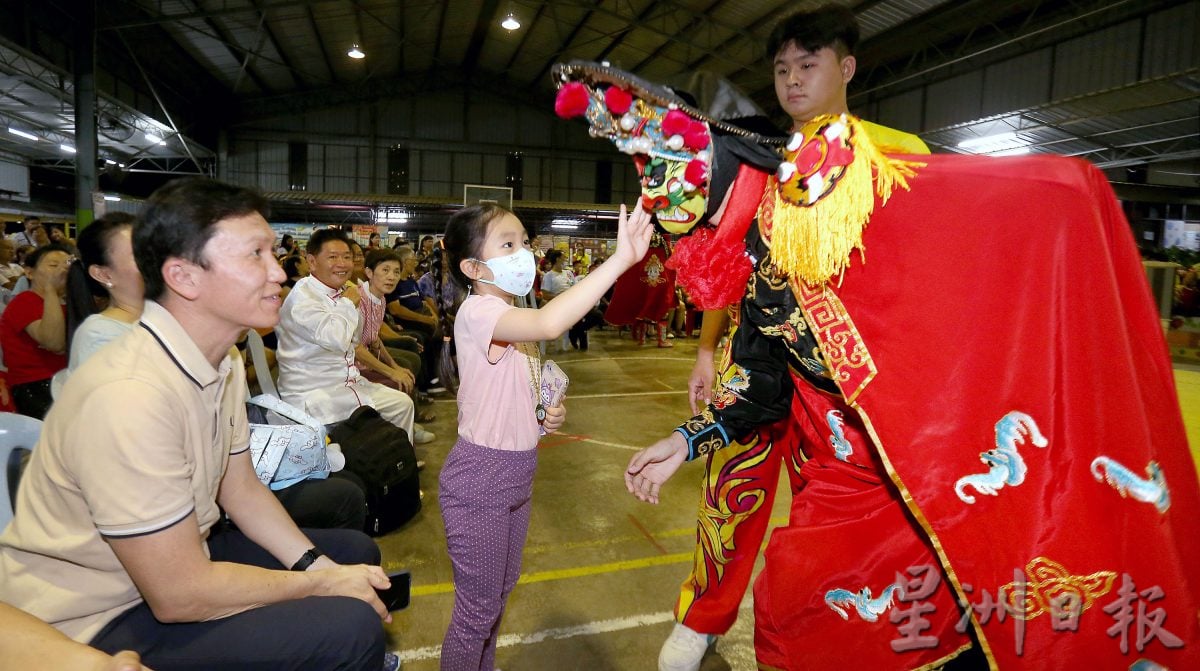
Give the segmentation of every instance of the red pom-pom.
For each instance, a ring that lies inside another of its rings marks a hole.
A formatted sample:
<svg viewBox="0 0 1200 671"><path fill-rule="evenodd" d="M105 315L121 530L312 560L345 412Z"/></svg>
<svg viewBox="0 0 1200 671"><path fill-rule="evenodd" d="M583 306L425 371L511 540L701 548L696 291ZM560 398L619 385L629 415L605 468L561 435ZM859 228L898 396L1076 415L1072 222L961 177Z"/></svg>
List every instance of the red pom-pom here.
<svg viewBox="0 0 1200 671"><path fill-rule="evenodd" d="M705 124L698 122L693 122L683 136L685 146L694 151L700 151L708 147L710 142L709 134Z"/></svg>
<svg viewBox="0 0 1200 671"><path fill-rule="evenodd" d="M704 310L723 309L738 302L744 294L753 266L746 253L744 241L729 236L719 238L711 226L702 226L678 242L666 264L666 268L678 270L677 281L685 290L697 308Z"/></svg>
<svg viewBox="0 0 1200 671"><path fill-rule="evenodd" d="M685 169L684 177L686 181L694 185L700 186L706 182L708 175L708 166L705 162L698 160L692 160L687 165Z"/></svg>
<svg viewBox="0 0 1200 671"><path fill-rule="evenodd" d="M670 110L664 116L661 126L664 136L669 137L675 135L683 135L691 126L692 120L684 112L677 110Z"/></svg>
<svg viewBox="0 0 1200 671"><path fill-rule="evenodd" d="M633 97L629 92L616 86L610 86L605 92L604 96L607 107L613 113L619 115L623 115L629 110L632 105Z"/></svg>
<svg viewBox="0 0 1200 671"><path fill-rule="evenodd" d="M555 102L555 112L560 118L568 119L582 115L587 111L589 100L589 95L585 86L579 82L570 82L561 87L557 94Z"/></svg>

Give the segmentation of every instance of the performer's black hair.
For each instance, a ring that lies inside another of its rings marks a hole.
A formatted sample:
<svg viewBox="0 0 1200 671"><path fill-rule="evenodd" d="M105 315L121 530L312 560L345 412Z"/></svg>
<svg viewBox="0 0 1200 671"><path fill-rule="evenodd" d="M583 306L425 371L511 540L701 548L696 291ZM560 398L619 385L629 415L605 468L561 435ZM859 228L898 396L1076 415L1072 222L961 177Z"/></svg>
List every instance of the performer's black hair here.
<svg viewBox="0 0 1200 671"><path fill-rule="evenodd" d="M790 42L809 52L815 52L826 47L832 48L841 58L854 55L860 36L858 22L850 9L842 5L830 3L809 11L801 11L785 17L778 22L767 41L767 58L772 61Z"/></svg>

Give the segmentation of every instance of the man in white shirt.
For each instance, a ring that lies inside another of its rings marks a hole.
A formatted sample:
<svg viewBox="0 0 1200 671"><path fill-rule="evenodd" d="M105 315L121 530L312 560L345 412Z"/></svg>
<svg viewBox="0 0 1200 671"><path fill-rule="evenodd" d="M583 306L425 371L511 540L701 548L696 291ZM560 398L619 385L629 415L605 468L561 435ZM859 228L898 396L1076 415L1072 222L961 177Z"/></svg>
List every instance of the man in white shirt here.
<svg viewBox="0 0 1200 671"><path fill-rule="evenodd" d="M22 266L14 262L16 245L9 238L0 238L0 285L7 289L11 290L18 279L24 275L24 270Z"/></svg>
<svg viewBox="0 0 1200 671"><path fill-rule="evenodd" d="M6 237L13 242L15 249L26 245L33 246L40 246L39 236L36 235L36 230L42 227L42 223L39 217L31 216L24 217L23 224L23 229Z"/></svg>
<svg viewBox="0 0 1200 671"><path fill-rule="evenodd" d="M284 401L301 408L326 425L345 420L360 406L371 405L386 419L406 432L415 445L434 440L433 433L414 428L415 409L412 399L404 393L363 379L355 365L355 349L361 337L360 314L357 307L361 295L352 281L353 261L348 238L340 229L317 230L307 243L307 258L311 275L296 282L283 304L277 329L279 386Z"/></svg>

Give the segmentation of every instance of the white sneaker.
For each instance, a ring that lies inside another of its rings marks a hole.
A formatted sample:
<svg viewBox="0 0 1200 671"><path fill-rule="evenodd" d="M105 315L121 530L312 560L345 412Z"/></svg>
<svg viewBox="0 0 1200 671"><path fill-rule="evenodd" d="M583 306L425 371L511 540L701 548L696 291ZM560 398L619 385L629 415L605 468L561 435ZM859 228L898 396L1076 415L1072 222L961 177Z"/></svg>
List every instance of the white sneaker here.
<svg viewBox="0 0 1200 671"><path fill-rule="evenodd" d="M413 441L415 445L421 445L429 443L435 440L436 436L434 433L417 426L414 426L413 433Z"/></svg>
<svg viewBox="0 0 1200 671"><path fill-rule="evenodd" d="M661 649L658 661L658 671L698 671L702 659L709 648L716 640L716 636L699 633L680 623L676 623L673 630Z"/></svg>

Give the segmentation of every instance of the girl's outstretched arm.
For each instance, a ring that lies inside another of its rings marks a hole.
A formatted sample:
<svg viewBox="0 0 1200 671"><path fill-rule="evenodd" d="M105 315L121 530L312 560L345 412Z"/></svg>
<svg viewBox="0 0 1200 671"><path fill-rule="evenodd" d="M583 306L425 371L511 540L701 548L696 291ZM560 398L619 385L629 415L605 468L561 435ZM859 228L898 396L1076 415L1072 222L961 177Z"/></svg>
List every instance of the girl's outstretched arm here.
<svg viewBox="0 0 1200 671"><path fill-rule="evenodd" d="M493 342L527 342L557 338L583 317L626 270L642 259L646 254L653 231L650 214L639 206L633 214L628 214L626 207L622 204L618 224L617 249L611 257L577 283L551 300L540 309L518 309L506 311L493 330Z"/></svg>

